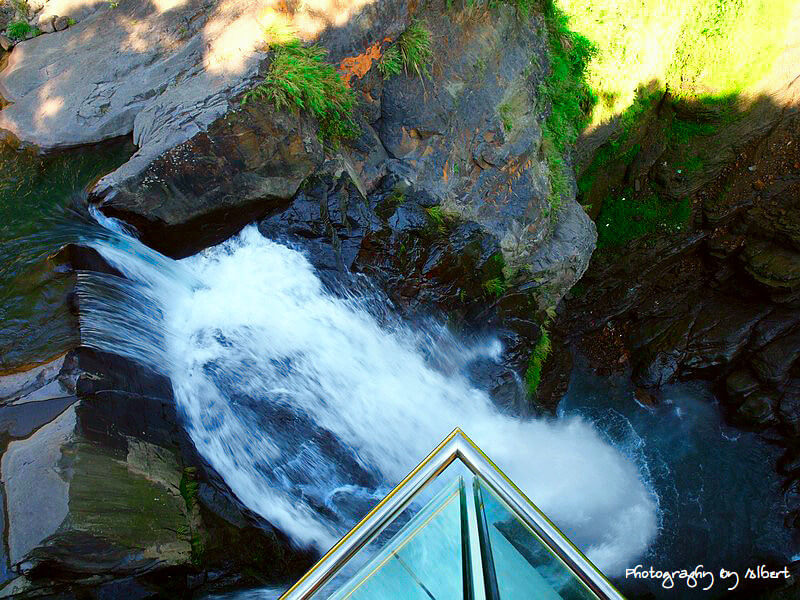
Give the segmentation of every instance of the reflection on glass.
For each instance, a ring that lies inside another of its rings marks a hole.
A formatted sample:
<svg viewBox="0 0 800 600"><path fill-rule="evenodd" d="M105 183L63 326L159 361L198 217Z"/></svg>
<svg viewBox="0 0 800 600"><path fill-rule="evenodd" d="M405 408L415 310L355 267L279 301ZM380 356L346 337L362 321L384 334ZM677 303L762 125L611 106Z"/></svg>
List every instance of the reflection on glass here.
<svg viewBox="0 0 800 600"><path fill-rule="evenodd" d="M465 525L465 495L463 479L459 476L410 520L391 540L377 556L360 570L349 582L331 596L331 600L393 600L397 599L420 600L462 600L469 585L465 585L465 558L469 550L463 547L466 537L462 535Z"/></svg>
<svg viewBox="0 0 800 600"><path fill-rule="evenodd" d="M573 573L564 563L547 548L537 535L514 514L479 478L475 477L473 484L481 543L481 555L487 591L487 600L511 600L522 599L551 600L590 600L596 597Z"/></svg>

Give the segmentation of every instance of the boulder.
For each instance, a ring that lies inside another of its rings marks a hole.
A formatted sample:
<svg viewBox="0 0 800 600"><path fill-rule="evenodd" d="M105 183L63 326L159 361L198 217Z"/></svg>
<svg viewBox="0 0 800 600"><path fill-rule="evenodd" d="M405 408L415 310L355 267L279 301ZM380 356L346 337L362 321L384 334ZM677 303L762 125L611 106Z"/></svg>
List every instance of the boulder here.
<svg viewBox="0 0 800 600"><path fill-rule="evenodd" d="M726 399L729 403L737 406L741 404L746 397L760 388L761 384L753 375L749 370L739 370L732 373L726 378L725 383Z"/></svg>
<svg viewBox="0 0 800 600"><path fill-rule="evenodd" d="M732 413L731 418L733 422L740 426L753 429L763 429L778 424L778 419L775 412L776 400L772 394L766 393L757 393L750 396Z"/></svg>
<svg viewBox="0 0 800 600"><path fill-rule="evenodd" d="M56 31L55 24L56 21L59 17L52 15L40 15L38 19L37 27L44 33L52 33Z"/></svg>
<svg viewBox="0 0 800 600"><path fill-rule="evenodd" d="M143 241L163 252L176 256L183 256L225 239L246 223L277 209L286 207L305 179L322 163L323 153L312 121L259 104L251 103L215 121L208 130L175 147L151 163L139 176L131 178L102 198L102 210L107 214L121 218L139 228ZM102 185L94 193L102 194Z"/></svg>
<svg viewBox="0 0 800 600"><path fill-rule="evenodd" d="M766 240L753 239L746 242L742 258L745 269L757 282L771 288L785 289L786 288L793 289L800 286L800 252L794 250Z"/></svg>
<svg viewBox="0 0 800 600"><path fill-rule="evenodd" d="M800 355L800 327L784 335L777 338L758 351L750 360L750 364L760 380L766 383L777 384L782 383L786 378L791 367Z"/></svg>
<svg viewBox="0 0 800 600"><path fill-rule="evenodd" d="M69 19L64 16L58 16L53 21L53 26L56 31L61 31L66 30L69 26Z"/></svg>
<svg viewBox="0 0 800 600"><path fill-rule="evenodd" d="M5 51L10 51L14 44L14 43L11 39L4 35L0 34L0 47Z"/></svg>

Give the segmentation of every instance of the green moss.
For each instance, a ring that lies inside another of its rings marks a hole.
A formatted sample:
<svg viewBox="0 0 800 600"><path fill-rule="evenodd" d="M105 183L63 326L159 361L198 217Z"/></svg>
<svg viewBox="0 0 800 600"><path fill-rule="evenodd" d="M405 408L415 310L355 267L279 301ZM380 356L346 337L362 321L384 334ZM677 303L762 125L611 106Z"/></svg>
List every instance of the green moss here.
<svg viewBox="0 0 800 600"><path fill-rule="evenodd" d="M177 531L187 523L181 499L167 488L168 482L157 483L130 469L124 461L118 460L87 443L79 442L73 452L74 459L69 503L72 526L76 529L90 532L131 548L173 545L180 542ZM173 473L178 464L172 462L156 466L155 473ZM181 560L179 544L172 552L177 552L176 559ZM165 460L173 461L173 457L164 454ZM187 556L189 548L184 546Z"/></svg>
<svg viewBox="0 0 800 600"><path fill-rule="evenodd" d="M185 502L188 511L192 511L196 504L199 485L196 479L196 473L197 469L193 467L186 467L183 470L179 486L179 491Z"/></svg>
<svg viewBox="0 0 800 600"><path fill-rule="evenodd" d="M691 206L687 198L678 203L663 201L655 193L642 199L633 199L631 189L626 189L619 195L614 195L604 200L601 211L596 220L598 235L598 248L605 248L622 246L633 240L655 232L678 233L686 228L691 212Z"/></svg>
<svg viewBox="0 0 800 600"><path fill-rule="evenodd" d="M667 132L667 137L670 143L679 146L685 146L691 143L698 137L712 135L718 131L718 127L716 124L687 121L676 118L671 121L670 126Z"/></svg>
<svg viewBox="0 0 800 600"><path fill-rule="evenodd" d="M568 17L552 1L546 0L544 13L548 31L550 66L549 73L540 90L540 101L549 105L549 112L543 127L543 147L549 170L551 189L550 203L553 211L557 211L567 190L568 177L565 154L574 144L579 134L588 123L591 110L597 99L585 80L585 70L596 49L587 38L570 30Z"/></svg>
<svg viewBox="0 0 800 600"><path fill-rule="evenodd" d="M597 125L623 113L633 104L638 87L655 80L677 97L702 100L709 97L717 98L740 93L765 75L783 47L795 2L791 0L686 0L678 2L664 2L658 0L556 0L560 9L570 16L573 30L588 38L598 49L587 68L587 81L601 100L594 108L592 122Z"/></svg>
<svg viewBox="0 0 800 600"><path fill-rule="evenodd" d="M274 55L265 79L244 95L242 103L258 100L270 101L278 110L308 111L318 120L321 140L335 145L341 140L358 136L358 127L352 116L356 101L353 91L347 87L332 65L323 60L327 51L319 46L302 46L299 40L295 40L273 47Z"/></svg>
<svg viewBox="0 0 800 600"><path fill-rule="evenodd" d="M403 70L407 74L414 71L420 78L425 77L430 78L430 67L433 57L430 32L424 24L418 21L413 21L405 31L399 35L395 43L388 48L378 63L378 67L385 79L400 74Z"/></svg>

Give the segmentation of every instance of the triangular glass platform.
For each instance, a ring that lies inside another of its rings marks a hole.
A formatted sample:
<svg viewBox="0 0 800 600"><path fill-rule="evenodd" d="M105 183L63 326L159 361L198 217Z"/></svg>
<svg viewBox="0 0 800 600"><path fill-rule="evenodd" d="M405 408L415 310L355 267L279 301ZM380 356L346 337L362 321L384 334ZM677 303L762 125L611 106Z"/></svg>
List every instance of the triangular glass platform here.
<svg viewBox="0 0 800 600"><path fill-rule="evenodd" d="M459 428L455 430L299 581L282 596L281 600L559 600L624 599L605 577L488 458Z"/></svg>

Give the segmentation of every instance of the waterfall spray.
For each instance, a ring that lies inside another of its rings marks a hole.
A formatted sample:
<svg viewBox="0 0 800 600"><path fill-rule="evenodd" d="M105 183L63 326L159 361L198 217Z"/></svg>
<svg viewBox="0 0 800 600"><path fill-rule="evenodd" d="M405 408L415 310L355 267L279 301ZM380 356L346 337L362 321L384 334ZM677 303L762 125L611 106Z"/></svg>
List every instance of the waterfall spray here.
<svg viewBox="0 0 800 600"><path fill-rule="evenodd" d="M637 468L581 418L522 420L498 413L485 391L475 388L459 368L478 356L497 355L498 341L465 347L441 326L413 328L396 318L380 323L366 304L382 300L336 296L325 288L303 253L264 238L252 225L227 242L180 261L171 261L118 230L89 242L127 278L82 273L79 284L82 343L140 361L170 377L187 428L198 449L244 503L288 534L296 543L326 549L457 425L467 432L542 510L546 512L601 569L616 575L646 550L658 531L658 500L643 482Z"/></svg>

